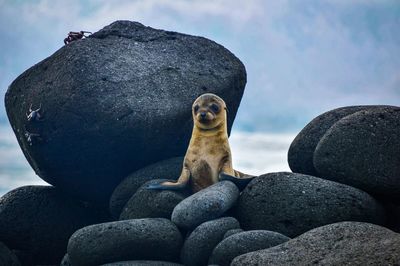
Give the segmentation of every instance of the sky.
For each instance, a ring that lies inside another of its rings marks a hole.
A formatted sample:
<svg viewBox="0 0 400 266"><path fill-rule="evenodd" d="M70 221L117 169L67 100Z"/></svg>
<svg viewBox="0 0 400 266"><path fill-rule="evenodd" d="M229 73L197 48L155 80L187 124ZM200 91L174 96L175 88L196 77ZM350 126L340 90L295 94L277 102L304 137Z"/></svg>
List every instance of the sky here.
<svg viewBox="0 0 400 266"><path fill-rule="evenodd" d="M153 0L139 1L117 0L72 0L68 1L54 0L0 0L0 94L2 99L9 84L23 71L49 56L63 46L63 40L69 31L85 30L95 32L116 20L134 20L151 27L206 37L220 43L236 55L246 66L248 80L233 130L257 132L297 132L316 116L331 109L343 106L365 104L381 104L400 105L400 1L394 0L294 0L290 1L280 0L263 1L259 0L216 0L212 1L198 0ZM0 120L5 118L4 100L0 100Z"/></svg>

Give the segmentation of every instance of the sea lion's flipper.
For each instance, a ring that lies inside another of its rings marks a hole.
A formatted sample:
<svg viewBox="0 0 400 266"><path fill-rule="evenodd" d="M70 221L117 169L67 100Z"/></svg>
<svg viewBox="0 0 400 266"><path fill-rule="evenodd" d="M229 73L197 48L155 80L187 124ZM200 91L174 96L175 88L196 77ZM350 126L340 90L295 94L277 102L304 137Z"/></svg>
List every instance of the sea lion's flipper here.
<svg viewBox="0 0 400 266"><path fill-rule="evenodd" d="M178 183L166 181L164 181L159 183L149 184L146 188L146 189L153 190L182 190L186 188L187 183Z"/></svg>
<svg viewBox="0 0 400 266"><path fill-rule="evenodd" d="M161 182L157 184L150 184L145 188L152 190L184 190L189 182L190 176L190 172L188 168L184 165L180 176L176 182L166 181Z"/></svg>
<svg viewBox="0 0 400 266"><path fill-rule="evenodd" d="M251 176L247 175L244 177L238 177L226 174L227 173L221 172L219 175L219 181L227 180L232 182L238 187L241 192L255 176Z"/></svg>

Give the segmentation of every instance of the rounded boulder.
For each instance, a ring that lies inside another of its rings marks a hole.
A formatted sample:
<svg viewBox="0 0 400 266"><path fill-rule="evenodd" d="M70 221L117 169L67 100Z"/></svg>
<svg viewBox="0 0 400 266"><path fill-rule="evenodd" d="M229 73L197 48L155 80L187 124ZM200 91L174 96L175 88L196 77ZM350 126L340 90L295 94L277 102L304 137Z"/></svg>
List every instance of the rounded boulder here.
<svg viewBox="0 0 400 266"><path fill-rule="evenodd" d="M323 225L341 221L357 221L370 222L378 224L383 224L385 220L385 216L383 208L374 198L365 192L349 186L331 181L307 175L294 173L278 172L260 176L251 181L241 195L238 202L236 210L236 215L243 229L248 230L269 230L281 233L290 237L296 236L309 230Z"/></svg>
<svg viewBox="0 0 400 266"><path fill-rule="evenodd" d="M229 181L221 181L198 192L188 197L182 201L174 208L171 219L177 226L186 229L192 229L204 222L215 219L220 217L235 204L237 199L239 196L239 191L236 185Z"/></svg>

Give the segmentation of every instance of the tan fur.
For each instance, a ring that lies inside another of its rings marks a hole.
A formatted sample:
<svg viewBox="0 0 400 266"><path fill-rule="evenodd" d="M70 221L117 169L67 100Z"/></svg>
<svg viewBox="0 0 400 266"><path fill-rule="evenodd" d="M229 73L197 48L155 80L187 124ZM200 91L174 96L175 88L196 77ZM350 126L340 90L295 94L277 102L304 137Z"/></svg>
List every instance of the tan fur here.
<svg viewBox="0 0 400 266"><path fill-rule="evenodd" d="M225 102L221 98L216 95L208 93L202 95L195 100L192 107L192 112L194 125L190 142L184 159L182 172L177 182L165 182L161 185L171 187L184 184L189 183L194 193L219 181L219 174L222 172L232 176L241 177L246 175L234 170L232 166L232 156L228 140L227 125L227 110ZM219 111L215 112L212 107L213 104L218 105ZM206 113L206 120L201 120L201 113Z"/></svg>

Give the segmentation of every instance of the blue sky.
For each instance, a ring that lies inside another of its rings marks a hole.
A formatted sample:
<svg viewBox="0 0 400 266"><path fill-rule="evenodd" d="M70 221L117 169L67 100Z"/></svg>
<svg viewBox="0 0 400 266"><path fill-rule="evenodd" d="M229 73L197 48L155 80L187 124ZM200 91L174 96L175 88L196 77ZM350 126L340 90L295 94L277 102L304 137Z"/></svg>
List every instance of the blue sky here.
<svg viewBox="0 0 400 266"><path fill-rule="evenodd" d="M152 27L204 36L224 45L244 62L248 75L248 82L235 124L235 130L287 132L296 132L315 116L327 110L342 106L360 104L385 104L400 105L400 1L376 0L328 0L324 1L314 0L272 1L252 0L245 1L231 0L200 1L169 0L126 1L89 0L53 1L49 0L19 1L0 0L0 93L3 97L8 85L23 71L50 55L62 46L67 32L81 30L96 31L118 19L135 20ZM0 101L0 118L5 116L4 104Z"/></svg>

